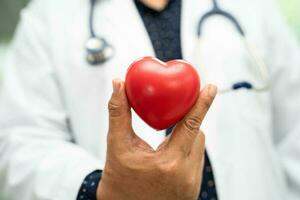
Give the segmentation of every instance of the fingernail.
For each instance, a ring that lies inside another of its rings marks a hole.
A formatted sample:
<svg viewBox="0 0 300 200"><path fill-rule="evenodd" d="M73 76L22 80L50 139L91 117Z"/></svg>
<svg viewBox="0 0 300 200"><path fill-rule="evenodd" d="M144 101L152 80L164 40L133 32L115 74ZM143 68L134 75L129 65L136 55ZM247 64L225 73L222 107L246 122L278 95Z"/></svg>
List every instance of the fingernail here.
<svg viewBox="0 0 300 200"><path fill-rule="evenodd" d="M113 93L116 93L114 94L119 93L121 86L121 84L119 80L115 79L111 82L113 83Z"/></svg>
<svg viewBox="0 0 300 200"><path fill-rule="evenodd" d="M213 99L216 95L217 93L217 87L214 85L210 85L212 84L208 85L208 91L209 97L210 95Z"/></svg>

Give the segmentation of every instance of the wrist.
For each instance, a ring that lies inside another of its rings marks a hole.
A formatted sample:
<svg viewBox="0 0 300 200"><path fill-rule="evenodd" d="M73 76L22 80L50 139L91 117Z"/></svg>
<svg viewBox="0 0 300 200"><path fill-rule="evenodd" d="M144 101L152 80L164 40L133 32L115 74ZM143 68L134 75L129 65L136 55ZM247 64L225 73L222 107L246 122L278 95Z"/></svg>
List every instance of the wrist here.
<svg viewBox="0 0 300 200"><path fill-rule="evenodd" d="M97 200L105 200L116 199L112 197L113 194L116 195L116 192L112 190L112 187L109 187L108 184L107 185L103 179L99 182L98 186L97 191L96 197L97 195Z"/></svg>
<svg viewBox="0 0 300 200"><path fill-rule="evenodd" d="M103 200L120 199L125 200L125 199L124 195L121 195L125 192L119 187L120 185L121 179L114 177L114 178L106 176L104 176L108 174L105 174L102 178L98 185L97 192L97 200ZM122 183L121 184L122 186Z"/></svg>
<svg viewBox="0 0 300 200"><path fill-rule="evenodd" d="M103 187L102 181L100 181L98 185L96 197L98 197L95 199L100 200L106 200L107 198L106 191Z"/></svg>

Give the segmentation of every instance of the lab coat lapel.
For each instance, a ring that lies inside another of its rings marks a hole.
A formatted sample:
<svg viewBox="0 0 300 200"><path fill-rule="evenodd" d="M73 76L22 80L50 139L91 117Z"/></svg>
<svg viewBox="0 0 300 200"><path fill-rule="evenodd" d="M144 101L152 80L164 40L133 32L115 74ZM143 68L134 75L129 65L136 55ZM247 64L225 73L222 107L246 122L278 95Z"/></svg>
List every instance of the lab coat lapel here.
<svg viewBox="0 0 300 200"><path fill-rule="evenodd" d="M137 56L136 58L143 56L154 56L154 51L152 47L151 41L149 37L146 29L141 18L133 0L115 0L115 1L118 5L116 6L117 10L116 12L118 13L115 18L116 21L115 21L122 30L122 34L125 34L119 36L122 37L127 41L123 41L129 46L126 47L130 48L130 52L133 52Z"/></svg>
<svg viewBox="0 0 300 200"><path fill-rule="evenodd" d="M197 38L197 29L198 23L202 15L210 9L211 5L210 1L208 0L188 0L184 1L182 0L181 27L181 43L183 58L189 62L195 64L194 59L194 54L195 46Z"/></svg>

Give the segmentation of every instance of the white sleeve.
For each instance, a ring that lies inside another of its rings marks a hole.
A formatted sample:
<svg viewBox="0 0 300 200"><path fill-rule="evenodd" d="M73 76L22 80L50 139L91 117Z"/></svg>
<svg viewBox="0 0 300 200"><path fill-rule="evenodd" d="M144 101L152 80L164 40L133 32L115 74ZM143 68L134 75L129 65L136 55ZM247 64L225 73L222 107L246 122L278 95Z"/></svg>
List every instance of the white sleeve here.
<svg viewBox="0 0 300 200"><path fill-rule="evenodd" d="M280 14L278 7L272 0L269 1L265 8L265 38L267 46L267 63L270 69L271 73L272 94L274 118L274 143L277 147L279 156L281 160L282 167L285 173L288 185L288 189L286 199L293 200L300 200L300 48L298 40L291 33L286 23Z"/></svg>
<svg viewBox="0 0 300 200"><path fill-rule="evenodd" d="M20 200L39 200L43 199L52 200L67 200L76 199L79 188L86 175L99 168L100 164L96 158L84 149L77 145L71 142L71 135L67 126L68 114L64 107L56 73L53 66L51 53L56 50L50 48L51 38L47 29L47 19L43 14L42 1L33 1L21 14L21 21L14 40L8 60L4 67L0 93L0 193L5 199Z"/></svg>

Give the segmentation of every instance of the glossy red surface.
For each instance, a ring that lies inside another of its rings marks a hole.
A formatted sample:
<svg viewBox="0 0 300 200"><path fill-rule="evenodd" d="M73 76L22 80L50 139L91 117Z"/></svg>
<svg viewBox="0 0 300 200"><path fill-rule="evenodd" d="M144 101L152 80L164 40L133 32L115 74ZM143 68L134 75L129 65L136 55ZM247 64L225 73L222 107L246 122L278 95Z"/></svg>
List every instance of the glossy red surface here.
<svg viewBox="0 0 300 200"><path fill-rule="evenodd" d="M182 60L175 60L165 63L153 57L145 57L138 60L131 64L127 72L125 83L126 92L129 103L135 111L148 125L157 130L165 129L175 124L185 116L194 104L199 94L200 86L200 80L197 71L188 63Z"/></svg>

